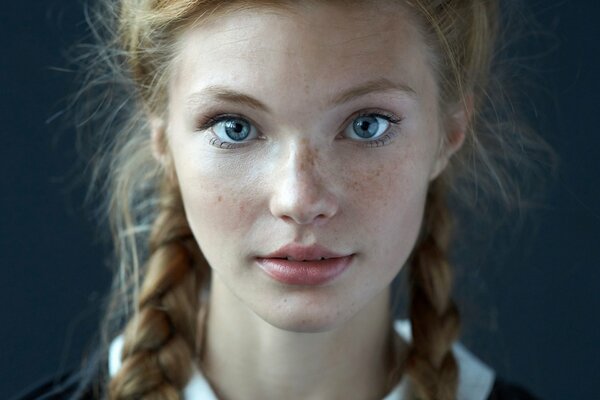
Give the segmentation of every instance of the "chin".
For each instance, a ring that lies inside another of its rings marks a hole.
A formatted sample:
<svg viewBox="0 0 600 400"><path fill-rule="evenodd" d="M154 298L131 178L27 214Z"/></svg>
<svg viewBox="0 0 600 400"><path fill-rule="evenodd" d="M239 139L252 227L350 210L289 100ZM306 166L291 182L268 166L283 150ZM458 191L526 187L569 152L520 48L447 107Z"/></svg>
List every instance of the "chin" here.
<svg viewBox="0 0 600 400"><path fill-rule="evenodd" d="M331 331L342 325L346 322L351 319L356 311L330 300L316 301L314 298L308 301L296 298L287 298L265 312L254 312L263 320L269 324L279 329L291 332L306 333L315 333Z"/></svg>

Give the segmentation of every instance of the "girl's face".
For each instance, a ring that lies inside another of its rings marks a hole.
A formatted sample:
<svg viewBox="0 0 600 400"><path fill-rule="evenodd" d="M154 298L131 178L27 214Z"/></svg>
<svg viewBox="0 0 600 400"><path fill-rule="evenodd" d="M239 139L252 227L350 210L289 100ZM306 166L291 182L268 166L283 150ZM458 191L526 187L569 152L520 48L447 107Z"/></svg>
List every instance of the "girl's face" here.
<svg viewBox="0 0 600 400"><path fill-rule="evenodd" d="M349 319L387 289L413 249L420 227L428 185L441 171L451 150L442 148L436 84L424 44L411 18L397 4L343 5L300 3L291 10L239 10L207 21L183 34L169 94L169 115L165 131L190 226L212 270L214 282L229 289L229 294L271 325L294 331L326 331ZM311 279L311 271L292 270L292 279L278 279L266 272L258 259L291 243L308 246L317 244L343 256L351 256L348 267L326 279ZM158 127L154 137L157 141L161 134Z"/></svg>

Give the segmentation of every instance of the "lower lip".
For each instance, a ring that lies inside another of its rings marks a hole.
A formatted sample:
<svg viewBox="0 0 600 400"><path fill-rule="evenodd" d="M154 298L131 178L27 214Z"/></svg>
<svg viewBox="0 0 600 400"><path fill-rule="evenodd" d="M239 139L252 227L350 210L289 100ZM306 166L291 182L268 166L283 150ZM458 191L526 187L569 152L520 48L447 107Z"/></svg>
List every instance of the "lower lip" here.
<svg viewBox="0 0 600 400"><path fill-rule="evenodd" d="M258 258L257 261L261 269L274 279L285 284L315 286L327 283L339 276L349 267L353 258L353 255L343 257L335 258L319 261L290 261L285 259L271 258Z"/></svg>

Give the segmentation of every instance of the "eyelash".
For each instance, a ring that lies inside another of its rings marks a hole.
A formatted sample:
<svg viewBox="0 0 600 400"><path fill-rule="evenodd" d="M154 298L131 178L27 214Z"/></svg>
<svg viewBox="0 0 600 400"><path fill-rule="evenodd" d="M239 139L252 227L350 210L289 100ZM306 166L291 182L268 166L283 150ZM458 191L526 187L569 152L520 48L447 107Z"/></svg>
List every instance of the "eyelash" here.
<svg viewBox="0 0 600 400"><path fill-rule="evenodd" d="M400 133L396 128L402 123L403 118L399 118L391 114L380 112L362 112L351 117L350 122L361 117L378 117L384 119L389 122L390 126L383 136L373 140L355 141L361 146L371 148L378 147L382 147L386 145L395 137ZM244 119L253 124L253 123L246 118L235 114L222 114L206 118L203 122L199 123L195 131L204 131L209 129L218 123L233 118L239 118ZM234 143L221 141L218 137L213 135L209 140L209 144L212 146L224 149L234 149L246 146L247 142Z"/></svg>

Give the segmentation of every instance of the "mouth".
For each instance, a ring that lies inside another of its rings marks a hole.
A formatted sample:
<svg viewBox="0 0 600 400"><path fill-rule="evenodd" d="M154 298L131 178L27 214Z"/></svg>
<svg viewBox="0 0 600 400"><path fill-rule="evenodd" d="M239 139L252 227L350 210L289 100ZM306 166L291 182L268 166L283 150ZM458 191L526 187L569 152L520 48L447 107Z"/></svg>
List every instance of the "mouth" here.
<svg viewBox="0 0 600 400"><path fill-rule="evenodd" d="M346 256L329 258L323 257L317 259L295 259L291 257L257 258L256 261L261 270L274 280L288 285L303 286L318 286L327 284L335 280L343 274L350 266L354 257L354 254Z"/></svg>
<svg viewBox="0 0 600 400"><path fill-rule="evenodd" d="M315 244L308 246L297 243L290 243L269 254L259 256L259 258L280 259L284 259L290 261L320 261L335 258L343 257L349 253L341 254L327 248L318 244Z"/></svg>
<svg viewBox="0 0 600 400"><path fill-rule="evenodd" d="M293 257L290 256L286 257L276 257L271 259L278 259L290 261L310 262L311 261L321 261L331 259L331 258L322 257L317 259L297 259Z"/></svg>

